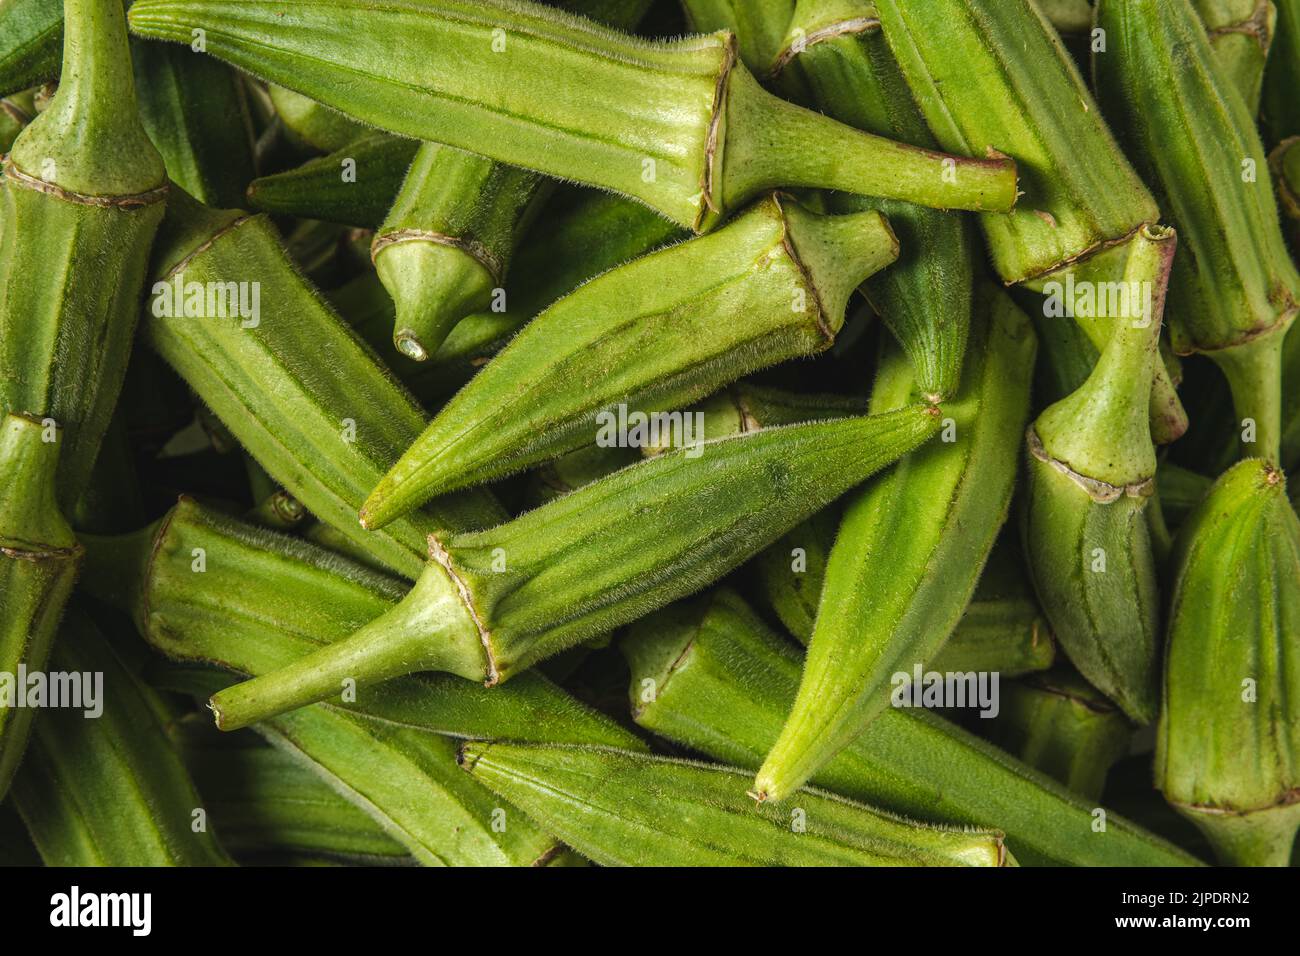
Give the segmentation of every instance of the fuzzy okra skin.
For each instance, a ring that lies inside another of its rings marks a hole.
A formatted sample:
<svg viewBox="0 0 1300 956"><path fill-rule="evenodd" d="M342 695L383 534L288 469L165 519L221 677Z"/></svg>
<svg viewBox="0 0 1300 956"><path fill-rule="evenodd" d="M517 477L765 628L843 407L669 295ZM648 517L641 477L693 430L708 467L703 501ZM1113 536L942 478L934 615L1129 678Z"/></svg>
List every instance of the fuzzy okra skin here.
<svg viewBox="0 0 1300 956"><path fill-rule="evenodd" d="M1177 229L1183 253L1175 258L1169 291L1169 326L1176 353L1204 352L1216 361L1229 380L1239 421L1255 422L1255 444L1245 452L1278 461L1280 434L1280 355L1284 336L1300 307L1300 279L1282 235L1274 193L1266 176L1267 158L1251 112L1219 68L1200 22L1184 0L1104 0L1098 4L1098 24L1108 35L1107 51L1093 53L1099 98L1148 180L1158 187L1166 214Z"/></svg>
<svg viewBox="0 0 1300 956"><path fill-rule="evenodd" d="M268 96L292 143L302 148L328 153L341 148L367 131L364 125L299 93L271 83L268 88Z"/></svg>
<svg viewBox="0 0 1300 956"><path fill-rule="evenodd" d="M1027 490L1023 500L1022 531L1026 557L1039 599L1062 649L1085 678L1114 701L1134 722L1149 723L1158 711L1158 596L1152 543L1144 513L1153 490L1156 460L1146 408L1153 366L1160 362L1158 343L1165 293L1176 241L1173 230L1146 229L1132 243L1125 277L1130 286L1152 289L1148 304L1132 299L1128 313L1115 319L1115 332L1084 385L1045 410L1027 432Z"/></svg>
<svg viewBox="0 0 1300 956"><path fill-rule="evenodd" d="M7 0L0 7L0 95L8 95L58 75L63 37L63 0Z"/></svg>
<svg viewBox="0 0 1300 956"><path fill-rule="evenodd" d="M141 325L143 336L203 399L261 466L312 512L390 568L410 578L418 577L426 552L425 537L435 530L462 530L494 524L504 514L486 491L439 500L376 534L362 531L355 516L366 492L420 432L425 414L295 268L266 217L206 209L176 190L155 257L153 295ZM226 293L238 283L257 292L257 307L236 315Z"/></svg>
<svg viewBox="0 0 1300 956"><path fill-rule="evenodd" d="M36 673L44 671L63 608L71 592L83 553L54 498L54 485L61 440L54 424L8 413L0 422L0 487L6 489L0 501L0 800L4 797L24 751L35 714L31 707L14 707L15 678L22 671Z"/></svg>
<svg viewBox="0 0 1300 956"><path fill-rule="evenodd" d="M850 488L933 436L940 425L934 408L915 406L880 415L776 428L680 449L628 467L494 529L429 541L433 559L411 593L391 611L346 639L217 696L211 703L221 726L232 728L332 695L345 677L364 685L419 670L445 671L493 685L525 671L531 665L684 596L722 576Z"/></svg>
<svg viewBox="0 0 1300 956"><path fill-rule="evenodd" d="M1155 771L1156 785L1172 805L1201 829L1224 864L1287 866L1300 820L1300 711L1294 691L1300 680L1300 521L1287 500L1285 476L1261 459L1246 459L1227 471L1185 523L1176 545L1164 675L1164 698L1158 727Z"/></svg>
<svg viewBox="0 0 1300 956"><path fill-rule="evenodd" d="M737 62L733 37L726 33L667 41L642 41L564 12L519 0L405 0L380 7L360 0L268 4L259 0L141 0L130 9L131 28L144 37L189 43L193 29L205 31L207 52L390 132L476 151L494 160L635 197L686 228L706 229L768 188L809 186L883 195L945 208L1010 210L1017 194L1015 164L1004 158L966 159L911 148L856 131L767 94ZM351 78L345 85L337 81L340 69ZM540 87L555 92L538 98Z"/></svg>
<svg viewBox="0 0 1300 956"><path fill-rule="evenodd" d="M849 505L829 559L799 693L786 724L756 776L754 788L759 800L785 800L849 743L887 706L891 675L928 663L958 624L1009 509L1016 471L1016 449L1027 418L1036 340L1029 320L1002 291L986 285L980 292L962 389L942 410L946 439L921 449L861 491ZM873 412L903 406L915 392L909 363L896 351L882 365L872 397Z"/></svg>
<svg viewBox="0 0 1300 956"><path fill-rule="evenodd" d="M959 727L927 711L888 708L812 778L816 786L923 821L949 825L995 826L1005 831L1008 848L1022 864L1163 866L1196 864L1194 858L1109 811L1104 830L1096 827L1096 807L1045 775ZM689 602L678 603L637 622L620 645L632 671L628 697L637 724L667 739L732 765L757 768L779 732L797 692L800 669L799 653L764 624L736 594L722 588Z"/></svg>
<svg viewBox="0 0 1300 956"><path fill-rule="evenodd" d="M601 413L624 407L648 413L681 408L756 369L828 348L841 326L850 293L863 278L895 260L899 246L879 212L822 217L775 195L761 201L720 231L641 257L582 286L539 315L444 407L371 493L360 513L363 526L377 529L428 497L506 475L590 443L599 437Z"/></svg>
<svg viewBox="0 0 1300 956"><path fill-rule="evenodd" d="M606 748L486 742L463 744L460 757L464 770L556 833L581 854L604 866L994 866L1013 865L998 831L949 829L914 823L829 793L805 789L793 813L770 806L756 809L743 792L744 770Z"/></svg>
<svg viewBox="0 0 1300 956"><path fill-rule="evenodd" d="M36 723L30 751L12 787L12 797L42 858L47 866L220 866L230 862L205 823L198 827L200 811L206 813L178 752L160 721L160 707L89 619L77 611L66 617L49 666L55 671L79 674L84 682L102 678L96 705L103 713L87 718L85 709L49 708Z"/></svg>
<svg viewBox="0 0 1300 956"><path fill-rule="evenodd" d="M830 207L839 213L874 208L885 214L900 239L901 257L892 267L870 278L863 287L865 295L912 360L920 392L938 403L956 392L969 329L973 290L973 250L970 231L963 218L901 202L835 194ZM798 73L808 89L810 102L829 116L856 128L931 150L938 147L881 34L873 5L867 0L799 0L777 61L779 78Z"/></svg>
<svg viewBox="0 0 1300 956"><path fill-rule="evenodd" d="M1271 0L1194 0L1194 7L1205 28L1215 60L1221 74L1241 95L1252 118L1259 112L1265 68L1277 19L1277 9Z"/></svg>
<svg viewBox="0 0 1300 956"><path fill-rule="evenodd" d="M302 540L259 528L184 498L162 520L130 535L86 536L87 560L81 586L89 593L131 615L146 643L170 659L208 664L251 676L271 672L346 636L392 609L408 591L410 586ZM450 675L419 674L364 688L350 700L340 684L324 705L380 722L454 737L485 737L601 744L636 748L636 738L596 712L589 710L539 674L529 673L495 691Z"/></svg>
<svg viewBox="0 0 1300 956"><path fill-rule="evenodd" d="M64 431L56 494L65 512L70 512L83 490L121 387L138 315L137 304L153 237L162 216L167 187L164 165L138 119L123 11L120 0L68 0L61 84L47 108L17 137L4 164L0 242L0 411L53 417Z"/></svg>
<svg viewBox="0 0 1300 956"><path fill-rule="evenodd" d="M1277 142L1288 137L1300 135L1300 106L1294 92L1300 88L1300 0L1275 0L1277 15L1275 35L1265 71L1261 109L1264 126L1270 132L1270 142Z"/></svg>

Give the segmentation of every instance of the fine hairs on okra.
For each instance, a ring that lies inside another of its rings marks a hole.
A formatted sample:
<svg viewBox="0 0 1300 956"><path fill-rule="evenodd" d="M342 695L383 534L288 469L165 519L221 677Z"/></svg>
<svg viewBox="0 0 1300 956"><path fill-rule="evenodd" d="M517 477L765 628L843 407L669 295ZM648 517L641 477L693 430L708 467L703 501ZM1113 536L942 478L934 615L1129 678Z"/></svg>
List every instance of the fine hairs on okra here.
<svg viewBox="0 0 1300 956"><path fill-rule="evenodd" d="M144 0L130 9L131 28L141 37L189 43L196 28L206 35L205 50L261 78L289 87L364 122L408 137L429 139L552 176L593 185L637 198L685 228L707 229L769 188L811 186L904 199L942 208L1008 210L1016 203L1016 167L1006 157L955 158L867 135L767 94L737 60L733 35L720 33L668 42L638 40L567 13L520 0L416 0L378 7L356 0L271 5L252 0L202 3L191 0ZM335 71L345 67L350 82L338 84ZM555 89L557 95L538 97L540 88ZM339 21L354 29L337 31Z"/></svg>

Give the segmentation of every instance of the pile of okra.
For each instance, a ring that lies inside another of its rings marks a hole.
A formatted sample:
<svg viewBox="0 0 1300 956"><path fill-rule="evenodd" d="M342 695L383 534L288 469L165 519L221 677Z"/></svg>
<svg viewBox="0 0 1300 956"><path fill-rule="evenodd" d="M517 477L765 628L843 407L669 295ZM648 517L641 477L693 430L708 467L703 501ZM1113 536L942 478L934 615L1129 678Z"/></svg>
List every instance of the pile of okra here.
<svg viewBox="0 0 1300 956"><path fill-rule="evenodd" d="M873 865L1287 866L1300 822L1300 522L1286 476L1300 460L1300 191L1300 0L242 0L0 0L0 863L39 865Z"/></svg>

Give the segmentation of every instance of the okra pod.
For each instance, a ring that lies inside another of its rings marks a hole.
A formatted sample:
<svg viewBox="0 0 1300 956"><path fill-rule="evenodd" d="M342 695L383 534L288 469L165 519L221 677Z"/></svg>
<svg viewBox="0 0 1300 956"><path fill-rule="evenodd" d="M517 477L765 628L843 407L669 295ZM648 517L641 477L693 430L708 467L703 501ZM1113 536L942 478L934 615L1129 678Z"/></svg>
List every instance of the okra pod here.
<svg viewBox="0 0 1300 956"><path fill-rule="evenodd" d="M1260 459L1246 459L1225 473L1183 526L1177 542L1164 675L1164 693L1157 738L1155 781L1171 805L1200 828L1224 864L1288 866L1300 816L1300 803L1294 798L1300 787L1300 708L1294 690L1300 678L1297 642L1300 637L1300 522L1287 500L1285 478L1275 467Z"/></svg>
<svg viewBox="0 0 1300 956"><path fill-rule="evenodd" d="M463 744L459 759L471 775L557 833L567 843L600 865L819 866L1000 866L1012 864L998 831L948 829L914 823L828 793L808 789L799 793L799 806L791 813L772 807L754 808L743 792L743 770L605 748L489 742Z"/></svg>
<svg viewBox="0 0 1300 956"><path fill-rule="evenodd" d="M814 775L888 706L891 675L928 664L959 622L1008 511L1016 472L1015 451L1029 413L1029 397L1036 342L1029 320L1003 291L987 286L980 293L962 389L943 409L944 440L922 449L865 489L849 504L829 558L801 686L786 724L759 771L753 788L759 800L783 800ZM871 400L873 413L906 405L915 390L909 362L896 351L882 365Z"/></svg>
<svg viewBox="0 0 1300 956"><path fill-rule="evenodd" d="M365 133L367 129L364 125L299 93L271 83L268 87L268 96L292 143L301 149L330 153L342 148Z"/></svg>
<svg viewBox="0 0 1300 956"><path fill-rule="evenodd" d="M1206 30L1215 61L1221 74L1242 97L1251 116L1256 116L1259 111L1265 68L1276 25L1277 11L1272 0L1194 0L1194 6Z"/></svg>
<svg viewBox="0 0 1300 956"><path fill-rule="evenodd" d="M1221 76L1208 40L1190 5L1182 0L1104 0L1098 4L1098 27L1106 31L1108 52L1094 53L1099 97L1148 180L1156 184L1185 254L1175 258L1170 284L1169 328L1176 353L1204 352L1216 361L1229 381L1248 453L1278 461L1280 434L1280 353L1283 337L1300 307L1300 279L1281 234L1274 194L1264 173L1268 161L1253 116L1229 81Z"/></svg>
<svg viewBox="0 0 1300 956"><path fill-rule="evenodd" d="M1276 27L1272 47L1265 71L1261 109L1265 128L1270 132L1270 142L1279 142L1285 138L1300 135L1300 106L1296 100L1295 91L1300 88L1300 0L1274 0L1277 13Z"/></svg>
<svg viewBox="0 0 1300 956"><path fill-rule="evenodd" d="M1037 0L1039 8L1057 31L1063 34L1085 32L1092 26L1093 12L1091 0Z"/></svg>
<svg viewBox="0 0 1300 956"><path fill-rule="evenodd" d="M794 202L773 196L763 200L720 231L643 257L583 285L534 319L441 411L372 492L361 512L362 525L377 529L428 497L506 475L600 439L607 415L618 417L619 405L645 414L680 409L753 370L829 347L843 323L847 300L859 281L895 259L899 247L885 220L875 211L835 217L812 214Z"/></svg>
<svg viewBox="0 0 1300 956"><path fill-rule="evenodd" d="M219 726L231 729L332 695L345 677L364 685L418 670L438 670L496 685L537 662L689 594L726 573L853 486L931 437L940 427L934 409L918 406L880 415L772 429L677 450L631 466L487 532L429 539L432 562L403 602L350 637L212 699Z"/></svg>
<svg viewBox="0 0 1300 956"><path fill-rule="evenodd" d="M1132 244L1124 281L1145 293L1130 298L1130 311L1117 318L1113 335L1083 387L1047 408L1027 432L1028 487L1024 500L1022 531L1027 561L1041 603L1059 643L1077 669L1137 723L1151 722L1158 707L1158 600L1154 559L1144 511L1153 490L1156 461L1147 411L1153 366L1159 362L1158 342L1166 288L1176 240L1172 230L1144 229Z"/></svg>
<svg viewBox="0 0 1300 956"><path fill-rule="evenodd" d="M425 539L432 531L486 526L504 516L494 499L483 491L441 500L404 518L379 534L363 532L355 516L366 492L423 428L424 413L295 269L266 217L206 209L176 190L155 259L153 294L141 328L146 341L188 382L261 466L316 517L330 524L391 569L414 579L427 553Z"/></svg>
<svg viewBox="0 0 1300 956"><path fill-rule="evenodd" d="M131 615L146 643L169 658L190 663L206 663L251 676L271 672L351 634L397 605L409 586L309 543L251 525L184 498L162 520L133 534L118 536L85 536L89 557L81 586L89 593ZM492 691L450 675L422 674L389 681L354 695L340 684L326 706L393 725L457 737L503 736L512 739L603 744L636 748L637 738L583 705L538 674L528 672L506 687Z"/></svg>
<svg viewBox="0 0 1300 956"><path fill-rule="evenodd" d="M13 783L12 796L42 859L49 866L218 866L230 862L209 830L206 812L178 752L162 726L158 704L86 616L73 611L64 620L50 666L81 686L81 708L50 707L36 721L30 751Z"/></svg>
<svg viewBox="0 0 1300 956"><path fill-rule="evenodd" d="M1162 461L1159 466L1156 475L1159 498L1166 517L1174 526L1179 525L1203 499L1213 484L1213 479L1168 461Z"/></svg>
<svg viewBox="0 0 1300 956"><path fill-rule="evenodd" d="M887 42L932 131L943 148L1009 154L1020 165L1022 197L1013 211L984 214L980 219L994 267L1006 284L1024 283L1039 290L1083 288L1106 289L1122 279L1127 243L1141 228L1156 223L1160 214L1153 198L1122 153L1058 35L1032 0L972 4L964 0L929 0L924 4L879 0L875 3ZM1159 443L1171 441L1186 431L1187 419L1166 370L1159 366L1151 400L1152 430ZM1103 348L1115 323L1066 303L1099 352Z"/></svg>
<svg viewBox="0 0 1300 956"><path fill-rule="evenodd" d="M241 79L232 69L178 47L137 41L131 49L142 122L152 142L161 154L170 179L200 201L218 209L242 204L246 189L255 176L252 124Z"/></svg>
<svg viewBox="0 0 1300 956"><path fill-rule="evenodd" d="M141 0L129 12L133 30L145 37L190 43L193 29L204 31L207 52L385 130L481 153L497 161L600 187L639 199L683 227L704 229L770 188L807 186L876 194L947 208L1008 210L1016 202L1016 165L1003 157L973 159L935 154L864 134L768 95L736 59L734 38L726 32L674 41L644 41L524 0L410 0L381 8L356 0L268 5L254 0ZM555 96L537 97L537 88L556 90ZM340 69L351 78L347 84L337 82Z"/></svg>
<svg viewBox="0 0 1300 956"><path fill-rule="evenodd" d="M901 202L834 195L831 208L839 213L874 208L885 214L899 237L902 253L896 265L870 278L862 288L867 298L913 361L919 392L937 403L956 392L970 323L973 289L973 250L967 223L961 218ZM869 0L799 0L776 64L781 76L796 72L810 91L811 104L832 117L853 127L927 149L939 149L890 53Z"/></svg>
<svg viewBox="0 0 1300 956"><path fill-rule="evenodd" d="M989 735L995 743L1089 801L1100 800L1111 765L1127 753L1133 728L1109 701L1069 669L1061 669L1003 685L999 712Z"/></svg>
<svg viewBox="0 0 1300 956"><path fill-rule="evenodd" d="M362 228L378 228L391 207L419 146L415 141L371 131L326 156L313 158L295 168L255 179L247 187L247 202L253 209L270 213L312 218Z"/></svg>
<svg viewBox="0 0 1300 956"><path fill-rule="evenodd" d="M748 3L743 0L683 0L682 4L690 32L701 34L729 31L735 33L738 53L745 66L757 77L763 78L771 68L785 38L786 28L794 14L796 5L795 0L766 0L762 3Z"/></svg>
<svg viewBox="0 0 1300 956"><path fill-rule="evenodd" d="M14 692L25 694L27 687L3 686L17 675L43 672L63 609L72 589L83 551L62 515L54 496L54 481L60 450L60 433L52 421L46 422L10 413L0 423L0 487L7 489L0 503L0 800L4 797L23 754L34 715L33 709L16 705Z"/></svg>
<svg viewBox="0 0 1300 956"><path fill-rule="evenodd" d="M8 95L50 79L58 74L63 36L63 0L7 0L0 8L0 95Z"/></svg>
<svg viewBox="0 0 1300 956"><path fill-rule="evenodd" d="M8 152L18 134L30 123L34 110L31 96L19 94L15 96L6 97L0 101L0 156Z"/></svg>
<svg viewBox="0 0 1300 956"><path fill-rule="evenodd" d="M1021 863L1033 865L1100 865L1163 866L1196 864L1189 855L1115 814L1100 816L1096 807L1039 772L953 724L926 711L888 708L812 778L814 785L933 824L995 826L1006 831L1008 848ZM634 719L645 729L716 759L740 766L757 767L778 735L798 688L800 665L798 652L775 634L733 593L720 589L693 601L675 605L639 621L620 645L632 669L629 693Z"/></svg>
<svg viewBox="0 0 1300 956"><path fill-rule="evenodd" d="M56 493L62 509L70 513L84 488L122 384L138 313L137 304L152 240L162 215L167 186L164 165L138 118L121 0L67 0L62 83L47 108L18 136L4 164L0 242L0 411L49 416L64 430Z"/></svg>

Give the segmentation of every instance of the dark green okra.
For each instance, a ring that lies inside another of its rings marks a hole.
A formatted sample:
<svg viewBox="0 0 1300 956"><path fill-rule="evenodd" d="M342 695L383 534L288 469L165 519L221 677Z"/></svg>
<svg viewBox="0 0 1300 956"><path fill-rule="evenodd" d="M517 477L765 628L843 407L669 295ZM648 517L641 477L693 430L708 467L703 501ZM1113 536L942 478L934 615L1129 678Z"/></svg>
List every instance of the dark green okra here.
<svg viewBox="0 0 1300 956"><path fill-rule="evenodd" d="M131 49L142 122L150 138L163 157L169 179L203 203L219 209L243 204L245 191L255 175L252 126L243 85L235 71L182 47L135 41Z"/></svg>
<svg viewBox="0 0 1300 956"><path fill-rule="evenodd" d="M426 535L436 530L465 530L495 523L504 515L492 497L482 491L440 500L377 534L362 531L355 516L367 492L424 427L424 413L293 266L267 217L203 208L177 190L159 240L154 266L154 292L141 327L144 337L192 387L264 469L308 509L392 569L414 579L427 556Z"/></svg>
<svg viewBox="0 0 1300 956"><path fill-rule="evenodd" d="M897 673L928 665L959 623L1009 508L1016 471L1016 449L1029 413L1029 397L1036 342L1030 321L1002 291L987 285L980 291L962 389L942 409L943 439L913 454L850 501L829 559L801 685L787 723L757 775L754 788L759 799L784 800L845 747L889 704L889 685ZM904 406L916 392L909 362L896 350L882 364L871 400L874 413Z"/></svg>
<svg viewBox="0 0 1300 956"><path fill-rule="evenodd" d="M1274 0L1277 13L1276 28L1265 72L1261 110L1265 128L1270 132L1270 142L1278 142L1288 137L1300 135L1300 105L1295 94L1300 87L1300 0Z"/></svg>
<svg viewBox="0 0 1300 956"><path fill-rule="evenodd" d="M647 414L681 408L756 369L828 348L842 325L849 296L860 281L896 258L898 243L879 212L821 217L784 198L772 195L717 232L647 255L581 286L528 324L439 414L374 489L360 513L365 527L380 527L428 497L511 473L600 439L603 417L628 409Z"/></svg>
<svg viewBox="0 0 1300 956"><path fill-rule="evenodd" d="M54 480L60 451L60 435L55 424L9 413L0 422L0 487L6 489L0 499L0 800L4 797L24 752L35 710L19 704L18 695L26 695L26 674L43 672L63 609L72 589L83 551L62 515L54 496Z"/></svg>
<svg viewBox="0 0 1300 956"><path fill-rule="evenodd" d="M7 0L0 7L0 95L9 95L55 77L59 71L63 34L63 0Z"/></svg>
<svg viewBox="0 0 1300 956"><path fill-rule="evenodd" d="M901 202L837 195L830 200L834 211L845 212L874 208L885 214L900 239L901 255L897 264L869 279L862 290L914 363L918 390L933 401L942 401L956 392L969 328L973 289L973 250L968 225L962 218ZM867 0L799 0L777 63L778 77L797 72L810 92L810 103L833 118L854 127L929 150L938 147L882 37L874 6Z"/></svg>
<svg viewBox="0 0 1300 956"><path fill-rule="evenodd" d="M881 415L775 428L677 450L631 466L489 531L429 539L433 559L409 595L391 611L347 638L276 671L218 695L212 702L220 726L232 728L332 695L346 677L363 685L419 670L439 670L494 685L543 660L688 594L723 575L855 485L934 435L940 425L934 409L916 406Z"/></svg>
<svg viewBox="0 0 1300 956"><path fill-rule="evenodd" d="M35 111L32 97L29 90L28 93L7 97L0 99L0 155L7 153L16 137L30 122Z"/></svg>
<svg viewBox="0 0 1300 956"><path fill-rule="evenodd" d="M1165 293L1176 241L1172 230L1146 229L1134 240L1124 282L1131 288L1149 290L1149 298L1131 296L1127 317L1117 318L1115 331L1084 386L1047 408L1027 432L1027 479L1022 526L1027 565L1056 638L1077 669L1137 723L1146 723L1155 718L1158 705L1158 593L1151 539L1144 513L1154 488L1156 461L1148 415L1148 398L1153 366L1160 362L1158 344Z"/></svg>
<svg viewBox="0 0 1300 956"><path fill-rule="evenodd" d="M1013 211L984 214L980 219L994 267L1004 281L1048 291L1082 327L1099 352L1111 335L1114 318L1087 299L1075 302L1070 290L1105 290L1122 280L1128 240L1161 215L1153 198L1121 152L1059 36L1034 3L1024 0L972 4L966 0L928 0L924 3L880 0L875 3L888 44L934 135L945 148L1012 155L1018 163L1022 196ZM1160 365L1151 399L1152 430L1160 444L1174 440L1186 430L1187 420L1167 371Z"/></svg>
<svg viewBox="0 0 1300 956"><path fill-rule="evenodd" d="M1259 111L1265 67L1273 37L1277 18L1277 10L1272 0L1194 0L1194 7L1206 30L1215 61L1221 75L1242 97L1250 114L1253 118Z"/></svg>
<svg viewBox="0 0 1300 956"><path fill-rule="evenodd" d="M80 680L82 708L54 707L46 709L35 724L30 750L12 786L12 796L43 861L50 866L218 866L229 862L208 826L207 814L179 755L160 719L161 708L87 617L77 611L68 613L49 663L53 670Z"/></svg>
<svg viewBox="0 0 1300 956"><path fill-rule="evenodd" d="M1201 24L1185 0L1105 0L1098 5L1098 23L1108 37L1106 51L1093 53L1100 100L1126 139L1137 164L1160 192L1166 213L1177 228L1183 253L1175 258L1169 291L1169 326L1176 353L1205 352L1219 364L1229 382L1241 428L1255 432L1245 443L1246 452L1278 461L1280 434L1280 354L1284 337L1300 306L1300 276L1291 260L1280 229L1275 198L1266 174L1267 159L1251 112L1219 69Z"/></svg>
<svg viewBox="0 0 1300 956"><path fill-rule="evenodd" d="M124 537L87 536L88 561L81 584L89 593L132 616L144 641L170 659L213 665L250 676L274 671L350 634L390 610L408 592L410 586L307 542L251 525L183 498L161 521ZM324 705L388 724L455 737L507 737L512 739L639 746L635 737L580 703L537 673L529 672L502 688L492 690L447 674L419 674L392 680L348 694L340 684Z"/></svg>
<svg viewBox="0 0 1300 956"><path fill-rule="evenodd" d="M1195 864L1187 854L1113 813L1106 813L1036 770L951 723L925 711L888 708L812 779L820 787L927 822L1003 828L1010 851L1024 864L1162 866ZM766 627L732 592L722 589L690 602L677 604L638 622L620 646L631 666L630 703L637 723L661 736L725 762L751 768L758 766L780 731L799 683L800 660L796 650Z"/></svg>
<svg viewBox="0 0 1300 956"><path fill-rule="evenodd" d="M724 866L998 866L1012 864L998 831L948 829L914 823L828 793L808 789L799 793L799 806L792 811L761 806L756 810L743 791L746 774L741 770L608 748L487 742L462 745L461 763L472 776L550 828L575 849L601 865Z"/></svg>
<svg viewBox="0 0 1300 956"><path fill-rule="evenodd" d="M145 37L190 43L193 29L205 30L207 52L391 132L481 152L491 159L635 197L686 228L704 229L770 188L808 186L884 195L941 207L1008 210L1016 200L1015 164L1001 157L972 159L943 156L863 134L767 94L736 59L734 40L727 32L666 42L640 40L526 0L410 0L377 8L362 0L283 4L141 0L130 9L132 28ZM338 83L340 69L351 79Z"/></svg>
<svg viewBox="0 0 1300 956"><path fill-rule="evenodd" d="M1000 711L989 732L990 739L1031 766L1049 776L1090 802L1101 799L1109 770L1116 761L1127 753L1133 728L1124 716L1105 698L1070 669L1061 669L1001 685Z"/></svg>
<svg viewBox="0 0 1300 956"><path fill-rule="evenodd" d="M1287 866L1300 819L1300 705L1294 692L1300 680L1300 520L1287 500L1284 475L1262 459L1245 459L1225 473L1183 526L1177 544L1164 673L1164 694L1157 737L1155 779L1168 801L1204 833L1224 864Z"/></svg>
<svg viewBox="0 0 1300 956"><path fill-rule="evenodd" d="M162 160L150 142L138 118L123 12L119 0L68 0L62 83L46 109L18 136L4 164L0 242L0 411L49 416L64 430L56 491L61 507L69 513L84 488L122 384L138 313L138 301L152 240L162 215L167 186Z"/></svg>

